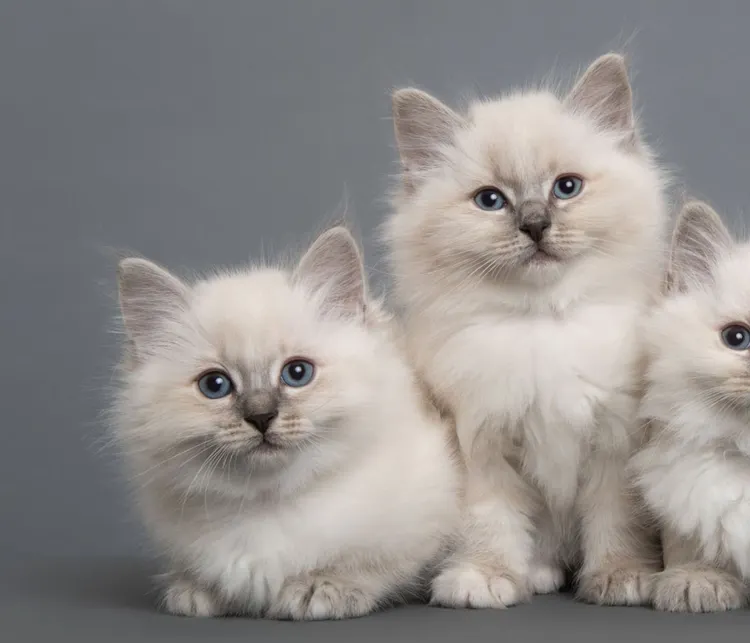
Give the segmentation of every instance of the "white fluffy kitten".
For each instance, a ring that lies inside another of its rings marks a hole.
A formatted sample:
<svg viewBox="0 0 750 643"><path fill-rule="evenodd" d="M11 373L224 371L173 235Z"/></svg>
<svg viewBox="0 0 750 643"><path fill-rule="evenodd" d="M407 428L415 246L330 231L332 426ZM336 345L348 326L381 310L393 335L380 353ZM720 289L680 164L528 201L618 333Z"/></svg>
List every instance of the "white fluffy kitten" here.
<svg viewBox="0 0 750 643"><path fill-rule="evenodd" d="M567 568L578 570L578 597L598 603L641 603L649 599L648 579L656 564L650 536L638 521L636 505L626 485L626 462L642 436L636 422L641 348L635 324L657 295L662 272L664 212L662 177L635 128L630 87L623 58L613 54L597 59L563 100L545 91L516 93L500 99L474 103L463 116L421 91L406 88L394 94L395 129L403 166L403 187L386 230L400 303L405 307L411 354L434 396L456 420L458 440L468 471L468 494L463 545L433 586L432 602L448 606L504 607L562 586Z"/></svg>
<svg viewBox="0 0 750 643"><path fill-rule="evenodd" d="M685 205L675 231L665 300L646 323L650 361L641 415L649 421L651 437L646 447L633 458L632 465L642 492L662 527L665 568L654 583L654 606L673 611L716 611L739 607L747 600L741 579L750 580L750 279L750 244L734 244L719 217L705 204L697 202Z"/></svg>
<svg viewBox="0 0 750 643"><path fill-rule="evenodd" d="M278 269L251 269L187 285L145 259L125 259L120 266L120 303L130 343L122 389L115 409L116 428L137 486L144 520L170 564L164 600L168 612L204 616L237 613L288 619L346 618L363 615L418 588L421 576L445 546L459 514L448 433L425 403L393 337L389 321L367 297L359 250L346 229L334 227L315 242L293 273Z"/></svg>

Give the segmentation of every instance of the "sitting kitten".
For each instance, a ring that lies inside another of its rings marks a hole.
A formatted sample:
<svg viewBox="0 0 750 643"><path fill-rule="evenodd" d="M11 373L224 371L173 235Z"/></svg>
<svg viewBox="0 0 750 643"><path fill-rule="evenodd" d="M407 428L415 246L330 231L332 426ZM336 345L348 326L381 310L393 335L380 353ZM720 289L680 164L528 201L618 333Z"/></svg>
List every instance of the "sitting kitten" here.
<svg viewBox="0 0 750 643"><path fill-rule="evenodd" d="M718 216L706 204L695 202L684 207L675 231L667 283L668 295L646 324L650 361L642 413L649 422L652 434L646 447L632 459L632 467L646 500L662 527L665 569L654 583L654 606L660 610L706 612L741 607L747 599L741 578L750 579L750 281L750 244L735 245Z"/></svg>
<svg viewBox="0 0 750 643"><path fill-rule="evenodd" d="M414 378L391 335L390 322L366 296L363 269L356 244L345 228L333 228L316 241L292 274L276 268L229 273L189 286L145 259L124 259L119 270L121 309L130 343L121 392L115 409L116 429L135 481L145 522L171 565L163 603L169 612L196 617L235 613L284 619L335 619L360 616L418 589L420 578L446 544L458 518L457 479L448 445L450 436L423 401Z"/></svg>
<svg viewBox="0 0 750 643"><path fill-rule="evenodd" d="M659 562L652 534L638 521L638 508L626 483L626 463L642 436L636 420L642 354L636 323L659 294L665 212L661 174L637 134L626 67L621 56L610 54L595 61L564 100L546 92L528 92L476 103L462 116L420 90L404 89L394 95L395 130L403 167L403 187L386 228L399 302L405 309L407 332L414 361L436 400L456 420L458 440L468 474L468 501L461 547L433 586L433 603L456 607L504 607L562 587L567 569L578 570L578 597L600 604L637 604L649 600L648 581Z"/></svg>

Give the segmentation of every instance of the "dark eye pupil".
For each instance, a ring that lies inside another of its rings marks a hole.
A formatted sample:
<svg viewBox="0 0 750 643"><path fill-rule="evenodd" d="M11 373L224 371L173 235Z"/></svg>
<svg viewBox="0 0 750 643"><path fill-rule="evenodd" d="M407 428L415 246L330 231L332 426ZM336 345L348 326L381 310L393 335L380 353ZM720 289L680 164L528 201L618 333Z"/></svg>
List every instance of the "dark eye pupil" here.
<svg viewBox="0 0 750 643"><path fill-rule="evenodd" d="M727 338L730 343L735 346L742 344L745 339L745 335L744 331L739 330L733 331L729 333Z"/></svg>
<svg viewBox="0 0 750 643"><path fill-rule="evenodd" d="M222 390L225 383L224 378L220 376L212 376L207 378L205 384L207 389L211 392L216 393Z"/></svg>
<svg viewBox="0 0 750 643"><path fill-rule="evenodd" d="M502 207L503 201L501 194L494 190L484 190L478 196L478 201L482 207L489 210L494 209L498 209Z"/></svg>
<svg viewBox="0 0 750 643"><path fill-rule="evenodd" d="M302 364L297 363L290 366L289 371L291 378L297 381L303 379L306 373L306 367Z"/></svg>
<svg viewBox="0 0 750 643"><path fill-rule="evenodd" d="M573 192L575 188L575 182L571 179L566 179L559 182L559 187L562 192L566 194L569 194Z"/></svg>

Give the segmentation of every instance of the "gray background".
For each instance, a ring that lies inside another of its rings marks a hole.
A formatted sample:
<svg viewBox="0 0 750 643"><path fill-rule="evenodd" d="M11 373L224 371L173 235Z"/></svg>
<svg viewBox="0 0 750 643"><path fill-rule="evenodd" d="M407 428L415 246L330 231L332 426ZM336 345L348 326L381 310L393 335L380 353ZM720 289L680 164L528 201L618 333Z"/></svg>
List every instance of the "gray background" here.
<svg viewBox="0 0 750 643"><path fill-rule="evenodd" d="M455 612L412 607L349 623L293 625L232 620L197 622L155 614L146 593L151 570L142 534L131 516L111 453L100 451L102 430L98 417L116 350L111 321L114 311L113 250L131 249L175 268L203 269L304 242L347 197L367 246L368 265L378 270L375 228L387 210L384 195L396 166L389 115L389 89L413 82L454 103L466 93L493 93L543 76L553 68L568 73L610 49L627 43L635 69L635 85L645 127L679 179L740 224L749 196L750 4L741 2L671 1L377 1L1 0L0 5L0 329L2 434L0 467L0 634L15 628L11 641L90 636L103 640L195 640L296 639L326 636L382 640L423 636L450 641L461 636L584 639L607 626L609 639L667 636L721 637L750 631L749 613L691 617L662 615L642 609L607 609L578 605L563 597L545 598L506 612Z"/></svg>

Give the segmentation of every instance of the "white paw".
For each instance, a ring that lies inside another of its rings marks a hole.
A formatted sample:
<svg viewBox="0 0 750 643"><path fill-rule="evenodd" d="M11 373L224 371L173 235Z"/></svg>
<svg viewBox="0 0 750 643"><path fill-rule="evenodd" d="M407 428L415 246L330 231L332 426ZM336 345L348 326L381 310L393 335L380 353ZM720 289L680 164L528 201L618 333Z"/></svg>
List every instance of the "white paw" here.
<svg viewBox="0 0 750 643"><path fill-rule="evenodd" d="M287 620L314 620L341 619L359 617L374 611L377 607L377 598L355 584L348 581L325 575L311 575L288 581L284 584L278 596L267 613L268 618Z"/></svg>
<svg viewBox="0 0 750 643"><path fill-rule="evenodd" d="M163 594L163 604L167 612L177 615L196 617L209 617L221 615L217 602L209 591L203 589L186 580L178 580L169 585Z"/></svg>
<svg viewBox="0 0 750 643"><path fill-rule="evenodd" d="M504 608L527 600L529 593L514 576L501 569L484 569L471 565L459 565L447 569L436 577L432 585L431 604L456 608Z"/></svg>
<svg viewBox="0 0 750 643"><path fill-rule="evenodd" d="M654 571L646 568L612 568L582 575L579 580L576 595L581 600L591 603L603 605L642 605L650 602Z"/></svg>
<svg viewBox="0 0 750 643"><path fill-rule="evenodd" d="M726 572L708 567L674 567L661 572L655 577L653 593L653 603L656 610L678 612L716 612L741 608L745 603L746 598L743 583L737 578Z"/></svg>
<svg viewBox="0 0 750 643"><path fill-rule="evenodd" d="M565 582L565 575L562 569L558 567L550 565L534 565L531 569L529 577L529 581L532 591L537 594L545 594L558 592Z"/></svg>

